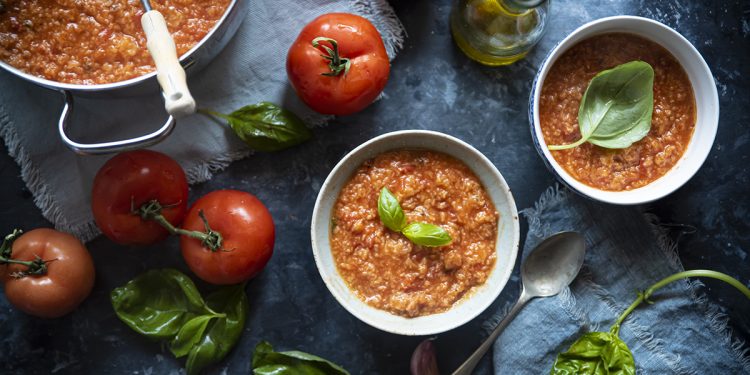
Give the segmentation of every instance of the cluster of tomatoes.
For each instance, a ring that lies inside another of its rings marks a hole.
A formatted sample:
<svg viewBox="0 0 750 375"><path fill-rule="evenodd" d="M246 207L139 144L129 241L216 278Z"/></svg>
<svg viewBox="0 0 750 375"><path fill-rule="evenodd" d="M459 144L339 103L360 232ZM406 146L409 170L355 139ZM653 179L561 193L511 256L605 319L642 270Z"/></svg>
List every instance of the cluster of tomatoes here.
<svg viewBox="0 0 750 375"><path fill-rule="evenodd" d="M188 185L184 172L177 162L166 155L154 151L140 150L118 154L103 165L95 177L92 192L92 209L97 225L108 238L120 244L133 245L150 245L162 240L171 233L180 235L180 246L184 260L192 271L200 278L212 284L224 285L241 283L255 276L266 264L271 257L275 236L273 220L267 208L252 194L236 190L220 190L211 192L200 198L188 209Z"/></svg>
<svg viewBox="0 0 750 375"><path fill-rule="evenodd" d="M275 229L271 214L254 195L236 190L220 190L211 192L200 198L188 209L188 185L184 172L177 162L168 156L154 151L139 150L118 154L104 164L95 177L92 195L92 209L97 225L107 237L117 243L127 245L149 245L164 240L170 233L180 235L180 246L183 257L189 268L200 278L209 283L221 285L242 283L258 274L270 259L274 247ZM6 297L17 308L32 315L51 318L65 315L74 309L90 294L94 280L94 266L90 255L82 243L71 235L50 229L37 229L22 235L14 240L8 258L13 260L1 266Z"/></svg>

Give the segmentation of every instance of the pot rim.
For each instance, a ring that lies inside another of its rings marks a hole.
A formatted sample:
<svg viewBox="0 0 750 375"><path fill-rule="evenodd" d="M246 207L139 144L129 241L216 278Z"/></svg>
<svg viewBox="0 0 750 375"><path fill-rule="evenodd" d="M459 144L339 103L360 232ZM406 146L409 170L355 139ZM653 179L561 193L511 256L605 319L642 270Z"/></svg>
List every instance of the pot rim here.
<svg viewBox="0 0 750 375"><path fill-rule="evenodd" d="M66 90L76 92L95 92L115 90L135 86L140 84L156 76L156 70L137 77L122 81L100 84L94 84L90 85L82 84L73 84L54 81L31 74L21 70L9 64L4 61L0 60L0 68L1 68L18 77L44 87L57 90ZM219 30L219 26L224 23L235 8L240 0L231 0L231 1L221 18L217 20L215 24L204 37L177 60L184 66L184 62L190 59L195 52L199 49Z"/></svg>

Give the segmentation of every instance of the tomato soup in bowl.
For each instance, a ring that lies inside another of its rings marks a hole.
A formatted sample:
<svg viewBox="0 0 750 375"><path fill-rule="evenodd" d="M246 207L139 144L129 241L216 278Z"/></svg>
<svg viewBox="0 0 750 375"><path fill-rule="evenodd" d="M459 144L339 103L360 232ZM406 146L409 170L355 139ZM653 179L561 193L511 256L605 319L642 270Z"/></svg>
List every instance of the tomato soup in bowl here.
<svg viewBox="0 0 750 375"><path fill-rule="evenodd" d="M364 322L387 332L406 335L428 335L446 331L466 323L487 308L501 292L511 275L518 250L519 238L518 216L512 195L504 179L491 162L473 147L451 136L433 131L407 130L385 134L366 142L349 153L335 166L320 190L313 213L311 229L313 252L320 275L333 296L345 309ZM403 209L405 223L429 223L443 228L451 237L450 242L436 246L419 245L404 234L386 227L379 215L379 193L384 188L390 190Z"/></svg>
<svg viewBox="0 0 750 375"><path fill-rule="evenodd" d="M708 155L718 126L718 96L710 70L696 49L677 32L658 22L640 17L618 16L594 21L579 28L563 40L548 56L535 79L530 106L530 120L535 147L549 168L563 184L582 195L605 202L619 204L640 204L658 199L677 189L694 175ZM624 148L607 148L586 142L576 147L562 150L550 150L550 145L570 144L581 138L579 119L580 105L592 79L607 70L633 61L640 61L649 64L653 70L653 103L650 128L643 138Z"/></svg>

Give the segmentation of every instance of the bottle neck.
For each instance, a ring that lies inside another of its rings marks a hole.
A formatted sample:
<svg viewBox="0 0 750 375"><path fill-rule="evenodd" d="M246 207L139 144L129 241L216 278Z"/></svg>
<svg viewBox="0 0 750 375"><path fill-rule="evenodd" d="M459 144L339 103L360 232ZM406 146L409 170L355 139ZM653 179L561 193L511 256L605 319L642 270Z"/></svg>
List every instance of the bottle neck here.
<svg viewBox="0 0 750 375"><path fill-rule="evenodd" d="M547 0L498 0L501 5L508 11L514 13L523 13L540 6L547 2Z"/></svg>

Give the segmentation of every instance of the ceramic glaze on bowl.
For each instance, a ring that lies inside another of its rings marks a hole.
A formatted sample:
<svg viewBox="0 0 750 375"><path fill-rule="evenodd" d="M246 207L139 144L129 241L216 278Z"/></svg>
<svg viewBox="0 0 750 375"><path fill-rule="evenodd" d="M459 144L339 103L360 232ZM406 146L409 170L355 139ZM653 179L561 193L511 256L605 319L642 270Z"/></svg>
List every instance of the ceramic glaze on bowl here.
<svg viewBox="0 0 750 375"><path fill-rule="evenodd" d="M671 193L683 185L697 172L710 152L718 128L719 112L718 95L713 77L709 68L700 54L691 43L674 30L665 25L653 20L631 16L616 16L600 19L583 25L570 34L553 49L543 63L535 79L530 99L529 116L533 141L539 154L558 180L581 195L607 203L628 205L645 203L659 199ZM695 97L696 111L696 122L694 132L684 153L675 166L661 177L642 187L631 190L615 191L606 191L595 188L578 181L565 171L552 155L545 142L540 125L539 106L542 89L548 73L559 57L572 47L583 40L594 36L609 33L630 33L657 43L671 53L684 69L692 86Z"/></svg>
<svg viewBox="0 0 750 375"><path fill-rule="evenodd" d="M406 335L428 335L443 332L462 325L475 317L490 305L504 288L513 270L519 246L519 227L518 216L514 200L507 184L500 173L488 159L472 146L456 138L439 132L416 130L407 130L384 134L364 143L345 156L334 168L327 178L318 195L312 217L311 234L314 257L320 274L330 292L342 306L359 319L372 326L388 332ZM444 153L457 159L467 165L479 179L492 201L499 216L495 248L496 256L495 265L485 283L475 287L445 312L411 318L400 316L370 306L356 296L339 274L330 247L330 224L334 206L341 190L355 171L366 161L384 152L398 149L426 149Z"/></svg>

